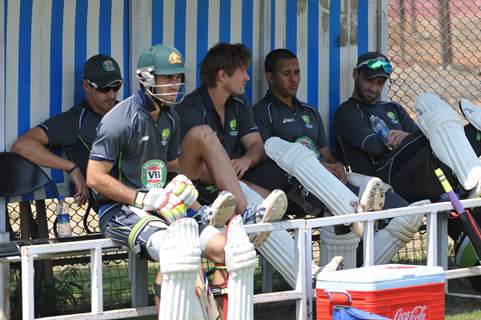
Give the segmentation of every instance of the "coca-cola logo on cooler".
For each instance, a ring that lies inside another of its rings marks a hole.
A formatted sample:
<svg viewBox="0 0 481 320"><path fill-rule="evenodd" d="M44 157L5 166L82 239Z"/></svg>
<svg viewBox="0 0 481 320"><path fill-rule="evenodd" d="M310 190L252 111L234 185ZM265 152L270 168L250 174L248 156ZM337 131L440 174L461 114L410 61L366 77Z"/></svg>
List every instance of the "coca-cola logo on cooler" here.
<svg viewBox="0 0 481 320"><path fill-rule="evenodd" d="M428 318L428 306L426 305L417 305L413 307L399 307L394 313L394 315L393 320L427 320Z"/></svg>

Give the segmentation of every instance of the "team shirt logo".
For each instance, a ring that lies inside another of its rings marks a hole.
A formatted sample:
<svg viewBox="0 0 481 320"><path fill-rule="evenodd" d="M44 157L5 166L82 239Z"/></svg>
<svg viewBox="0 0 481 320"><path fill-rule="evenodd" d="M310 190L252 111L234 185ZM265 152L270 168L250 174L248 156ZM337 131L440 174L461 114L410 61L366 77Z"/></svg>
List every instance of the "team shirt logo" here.
<svg viewBox="0 0 481 320"><path fill-rule="evenodd" d="M237 124L237 120L235 119L233 119L229 121L229 126L230 132L229 132L231 136L236 136L238 135Z"/></svg>
<svg viewBox="0 0 481 320"><path fill-rule="evenodd" d="M399 122L397 118L395 113L391 111L390 110L387 114L387 115L391 121L391 122L395 124L399 124Z"/></svg>
<svg viewBox="0 0 481 320"><path fill-rule="evenodd" d="M182 62L181 56L177 53L175 52L171 52L168 57L168 60L169 64L181 64Z"/></svg>
<svg viewBox="0 0 481 320"><path fill-rule="evenodd" d="M102 65L104 70L110 72L115 71L115 67L112 61L111 60L107 60L102 63Z"/></svg>
<svg viewBox="0 0 481 320"><path fill-rule="evenodd" d="M284 124L292 122L294 122L294 119L290 118L284 118L282 122Z"/></svg>
<svg viewBox="0 0 481 320"><path fill-rule="evenodd" d="M310 117L307 115L303 115L302 118L305 124L305 127L311 129L313 128L313 126L310 121Z"/></svg>
<svg viewBox="0 0 481 320"><path fill-rule="evenodd" d="M295 143L299 143L303 145L315 153L317 158L319 158L320 154L318 149L316 145L312 139L306 136L301 136L295 140Z"/></svg>
<svg viewBox="0 0 481 320"><path fill-rule="evenodd" d="M164 187L166 181L167 173L167 167L165 163L161 160L154 159L146 162L142 165L141 170L141 181L143 186L148 189L156 188L160 188Z"/></svg>
<svg viewBox="0 0 481 320"><path fill-rule="evenodd" d="M166 146L168 142L170 135L170 129L168 128L166 128L162 130L161 137L162 139L161 144L164 146Z"/></svg>

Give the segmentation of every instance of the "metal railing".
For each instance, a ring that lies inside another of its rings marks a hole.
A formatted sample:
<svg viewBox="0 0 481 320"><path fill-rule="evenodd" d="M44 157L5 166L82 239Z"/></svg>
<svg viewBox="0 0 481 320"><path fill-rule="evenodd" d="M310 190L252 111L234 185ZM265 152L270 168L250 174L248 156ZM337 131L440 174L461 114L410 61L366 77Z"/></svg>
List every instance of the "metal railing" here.
<svg viewBox="0 0 481 320"><path fill-rule="evenodd" d="M254 295L254 304L292 300L296 300L296 319L313 319L312 308L314 293L312 285L311 263L312 229L333 225L350 223L359 221L364 223L364 266L374 265L374 220L404 216L423 214L427 214L428 252L427 266L441 265L445 270L446 279L451 279L481 275L481 267L476 267L451 270L447 270L447 217L452 208L451 204L446 202L421 206L400 208L381 211L320 218L308 220L293 220L274 223L266 223L244 226L248 233L268 231L287 230L293 230L296 244L296 262L297 283L294 290ZM152 307L131 308L111 311L103 311L102 280L102 249L119 245L109 239L100 239L48 245L24 246L21 251L22 279L23 319L34 319L33 296L33 260L49 256L54 253L63 253L89 249L91 258L91 290L92 296L90 313L40 318L38 319L112 319L155 314L156 310ZM466 208L481 206L481 198L461 201Z"/></svg>

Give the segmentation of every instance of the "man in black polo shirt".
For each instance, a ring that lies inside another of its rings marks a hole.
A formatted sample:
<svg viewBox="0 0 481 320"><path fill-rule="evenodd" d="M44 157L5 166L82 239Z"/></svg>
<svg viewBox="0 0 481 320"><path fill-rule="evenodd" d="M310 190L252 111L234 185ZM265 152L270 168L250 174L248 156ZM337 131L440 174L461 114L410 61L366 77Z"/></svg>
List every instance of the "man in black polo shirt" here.
<svg viewBox="0 0 481 320"><path fill-rule="evenodd" d="M250 80L247 70L250 58L250 51L243 44L233 44L219 43L210 49L204 58L200 70L202 85L184 98L182 102L176 107L181 123L181 132L183 139L182 150L189 150L185 139L191 132L195 128L203 127L215 133L225 150L239 179L246 183L265 198L273 189L284 189L278 184L271 183L271 179L276 177L265 172L263 160L265 159L263 144L258 128L253 119L252 111L243 96L246 82ZM209 185L215 185L220 190L220 186L215 183L208 168L204 167L197 186L201 197L210 198ZM243 193L248 189L245 184L241 183L242 192L237 186L229 191L235 195L237 202L237 213L242 214L249 209ZM183 172L189 172L190 168L182 168Z"/></svg>
<svg viewBox="0 0 481 320"><path fill-rule="evenodd" d="M19 154L40 166L48 167L63 170L67 172L75 186L75 193L73 197L80 206L89 199L89 192L85 182L86 169L91 146L95 138L97 127L101 119L117 102L117 93L123 82L120 69L116 61L111 57L102 54L98 54L88 59L84 66L82 85L86 95L79 105L73 107L67 111L48 119L36 127L31 129L17 139L12 147L12 151ZM51 152L48 148L63 148L68 156L66 159Z"/></svg>
<svg viewBox="0 0 481 320"><path fill-rule="evenodd" d="M473 191L472 194L477 196L481 177L481 163L477 157L481 152L481 144L477 141L478 131L470 124L463 127L461 119L447 103L433 94L422 94L416 100L418 127L399 103L378 100L381 92L392 71L392 66L386 56L377 52L369 52L360 56L357 64L353 71L355 86L352 97L340 105L335 115L334 128L341 145L345 160L352 170L360 173L378 176L384 181L391 184L398 193L409 201L414 201L425 198L435 198L444 193L434 173L434 168L441 167L452 185L460 185L466 191ZM374 131L375 123L385 126L382 131Z"/></svg>
<svg viewBox="0 0 481 320"><path fill-rule="evenodd" d="M419 95L416 100L417 126L401 105L395 102L379 100L382 90L392 71L393 67L386 56L378 52L368 52L358 57L357 65L353 68L353 76L355 83L353 94L349 99L341 104L336 112L334 125L335 133L340 142L345 160L354 171L377 176L393 186L394 190L410 202L424 198L438 198L445 193L433 171L440 166L447 178L457 189L461 196L478 197L480 193L481 163L478 157L481 153L481 145L479 139L479 131L471 124L464 125L458 114L442 99L431 93ZM450 219L449 234L455 241L462 238L462 227L458 225L457 219ZM474 120L470 117L466 117L469 122ZM475 219L481 215L475 214Z"/></svg>

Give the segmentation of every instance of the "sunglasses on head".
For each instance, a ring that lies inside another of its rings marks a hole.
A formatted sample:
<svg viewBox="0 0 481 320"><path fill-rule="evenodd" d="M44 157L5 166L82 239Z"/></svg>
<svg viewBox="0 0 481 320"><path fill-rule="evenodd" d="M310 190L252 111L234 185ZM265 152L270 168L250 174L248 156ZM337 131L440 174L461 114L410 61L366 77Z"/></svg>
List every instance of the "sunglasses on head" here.
<svg viewBox="0 0 481 320"><path fill-rule="evenodd" d="M90 85L97 91L101 92L102 93L107 93L111 91L112 90L115 92L119 91L123 83L123 80L118 80L111 83L107 86L103 87L98 87L97 84L94 83L88 80L87 80Z"/></svg>
<svg viewBox="0 0 481 320"><path fill-rule="evenodd" d="M355 68L358 68L364 65L365 65L370 69L375 71L379 71L381 70L387 74L391 74L393 70L392 64L384 60L378 59L373 59L362 62Z"/></svg>

